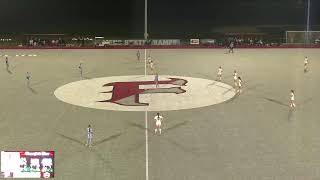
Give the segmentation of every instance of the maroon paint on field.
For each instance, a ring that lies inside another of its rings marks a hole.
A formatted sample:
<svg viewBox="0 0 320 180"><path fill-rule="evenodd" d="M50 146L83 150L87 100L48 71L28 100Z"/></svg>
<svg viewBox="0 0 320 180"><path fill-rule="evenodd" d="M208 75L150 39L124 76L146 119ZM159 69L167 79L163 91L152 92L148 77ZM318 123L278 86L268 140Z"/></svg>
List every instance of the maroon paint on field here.
<svg viewBox="0 0 320 180"><path fill-rule="evenodd" d="M183 88L182 90L181 86L185 86L187 82L187 80L176 78L168 78L171 80L168 80L158 81L158 84L179 85L180 87L162 88L158 88L140 89L139 86L142 85L156 85L156 81L145 81L123 82L116 82L110 83L103 85L103 87L112 86L113 86L113 90L112 91L104 92L101 93L112 93L112 95L111 99L107 100L99 101L97 102L108 102L126 106L146 106L150 104L146 103L141 103L139 100L139 95L141 94L156 93L172 93L179 94L187 92ZM132 99L128 98L132 97Z"/></svg>

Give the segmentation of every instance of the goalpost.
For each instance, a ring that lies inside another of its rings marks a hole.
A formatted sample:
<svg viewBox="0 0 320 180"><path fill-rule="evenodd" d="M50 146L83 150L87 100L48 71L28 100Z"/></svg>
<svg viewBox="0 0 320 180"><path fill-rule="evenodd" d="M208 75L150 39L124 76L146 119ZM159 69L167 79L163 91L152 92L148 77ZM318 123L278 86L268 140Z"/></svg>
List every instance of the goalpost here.
<svg viewBox="0 0 320 180"><path fill-rule="evenodd" d="M289 44L320 44L320 31L286 31L286 43Z"/></svg>
<svg viewBox="0 0 320 180"><path fill-rule="evenodd" d="M304 31L286 31L286 43L289 44L302 44L309 45L316 44L320 44L320 31L311 31L310 20L310 15L311 5L311 0L307 0L307 19L306 30Z"/></svg>

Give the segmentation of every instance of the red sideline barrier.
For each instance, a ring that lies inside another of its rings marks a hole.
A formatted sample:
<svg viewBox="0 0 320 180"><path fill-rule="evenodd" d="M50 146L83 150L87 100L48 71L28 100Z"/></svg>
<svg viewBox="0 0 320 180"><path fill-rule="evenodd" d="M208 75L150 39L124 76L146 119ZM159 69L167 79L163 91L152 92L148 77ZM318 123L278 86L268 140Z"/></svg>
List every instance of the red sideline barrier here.
<svg viewBox="0 0 320 180"><path fill-rule="evenodd" d="M203 45L174 45L158 46L154 45L150 46L127 46L113 45L115 46L99 47L51 47L47 46L43 47L34 47L24 46L20 47L16 46L8 46L0 47L0 49L27 49L25 50L32 49L208 49L212 48L215 49L219 49L226 48L226 47L214 45L207 46ZM282 44L284 45L274 46L261 46L243 45L239 45L235 47L235 49L240 48L256 49L261 48L320 48L320 44L316 45L292 45Z"/></svg>

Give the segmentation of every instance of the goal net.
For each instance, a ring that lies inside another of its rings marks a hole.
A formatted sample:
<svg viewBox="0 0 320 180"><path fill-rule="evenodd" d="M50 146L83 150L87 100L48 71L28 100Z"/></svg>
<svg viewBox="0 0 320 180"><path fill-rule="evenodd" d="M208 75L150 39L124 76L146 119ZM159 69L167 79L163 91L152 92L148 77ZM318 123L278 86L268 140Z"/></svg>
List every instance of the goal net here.
<svg viewBox="0 0 320 180"><path fill-rule="evenodd" d="M320 31L286 31L286 43L289 44L320 44Z"/></svg>

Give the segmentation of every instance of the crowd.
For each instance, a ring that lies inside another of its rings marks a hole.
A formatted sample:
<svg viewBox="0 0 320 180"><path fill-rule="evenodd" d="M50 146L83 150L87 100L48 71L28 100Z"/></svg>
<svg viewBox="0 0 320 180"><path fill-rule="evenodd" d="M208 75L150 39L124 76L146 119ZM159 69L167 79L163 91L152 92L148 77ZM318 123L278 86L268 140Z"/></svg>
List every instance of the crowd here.
<svg viewBox="0 0 320 180"><path fill-rule="evenodd" d="M60 38L56 39L50 39L34 38L30 38L27 44L25 45L28 46L38 47L45 46L56 47L60 46L60 47L65 45L65 44L64 40Z"/></svg>
<svg viewBox="0 0 320 180"><path fill-rule="evenodd" d="M278 37L274 38L265 36L244 36L238 35L240 36L228 36L210 39L198 39L198 46L223 47L228 47L232 42L235 48L242 47L273 47L280 46L285 44L285 40ZM96 43L97 43L95 39L91 38L84 37L80 37L60 38L30 37L24 40L12 39L9 44L8 42L4 42L0 41L0 47L11 46L34 47L95 47ZM190 43L190 39L186 40L181 40L181 46L185 46L194 45ZM312 44L316 45L320 45L320 36L319 38L314 39ZM107 45L103 47L111 46L112 45ZM149 43L144 45L150 45Z"/></svg>
<svg viewBox="0 0 320 180"><path fill-rule="evenodd" d="M282 44L280 40L275 40L271 38L256 37L252 36L254 37L234 37L231 41L235 43L235 46L241 46L258 47L263 47L278 46Z"/></svg>
<svg viewBox="0 0 320 180"><path fill-rule="evenodd" d="M284 44L282 43L280 38L276 39L277 38L270 38L255 36L245 37L237 36L233 36L231 37L225 37L214 39L204 39L200 39L200 45L211 46L216 46L225 47L230 45L231 42L235 47L263 47L278 46L282 44Z"/></svg>

